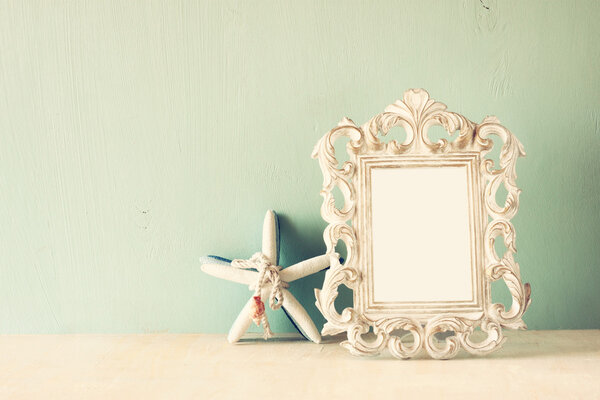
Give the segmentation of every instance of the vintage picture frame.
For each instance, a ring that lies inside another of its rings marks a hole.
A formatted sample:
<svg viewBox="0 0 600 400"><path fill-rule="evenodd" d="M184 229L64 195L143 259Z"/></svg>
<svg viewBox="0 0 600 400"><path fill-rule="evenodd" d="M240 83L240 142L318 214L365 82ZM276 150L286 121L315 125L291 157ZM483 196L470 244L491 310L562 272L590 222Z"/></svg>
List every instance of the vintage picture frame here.
<svg viewBox="0 0 600 400"><path fill-rule="evenodd" d="M530 285L522 283L518 264L515 260L515 229L511 222L518 209L520 189L516 185L515 161L526 153L516 137L494 117L487 117L478 125L459 114L447 111L445 104L434 101L424 89L412 89L405 92L403 97L360 127L346 117L316 144L312 157L318 159L323 175L321 215L328 224L323 234L332 267L326 272L323 288L315 290L317 306L327 320L321 334L330 335L347 332L347 340L342 343L353 355L377 355L387 347L394 357L411 358L424 349L432 358L445 359L454 357L461 347L473 354L481 355L497 350L505 340L501 328L526 329L522 317L530 302ZM504 279L513 302L509 309L491 302L491 282ZM353 290L354 305L338 313L335 304L340 284ZM428 135L429 127L440 125L454 138L431 141ZM405 129L406 140L382 142L383 137L395 126ZM426 219L430 233L445 235L424 245L419 218ZM498 164L486 157L494 146L492 134L503 141ZM348 161L337 162L335 143L345 137ZM440 204L440 208L405 211L432 198ZM341 264L335 248L342 240L348 252L345 261ZM501 184L508 192L503 206L496 203L496 194ZM497 254L494 243L501 236L506 248L502 256ZM442 285L431 288L428 283L439 274L444 275ZM344 204L337 208L333 190L340 190ZM455 197L452 210L442 208L444 201ZM390 246L397 242L396 258L392 259ZM435 192L437 186L443 186L449 193ZM483 340L473 333L477 330L484 332ZM429 190L418 195L421 186ZM448 257L448 265L440 257ZM436 244L448 245L437 249ZM418 184L428 178L427 184Z"/></svg>

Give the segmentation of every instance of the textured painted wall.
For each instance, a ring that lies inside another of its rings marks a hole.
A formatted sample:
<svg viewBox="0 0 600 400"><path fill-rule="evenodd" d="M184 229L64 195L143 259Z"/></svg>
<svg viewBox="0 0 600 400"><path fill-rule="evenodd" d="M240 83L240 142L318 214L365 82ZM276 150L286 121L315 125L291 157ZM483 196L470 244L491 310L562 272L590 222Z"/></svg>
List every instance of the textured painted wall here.
<svg viewBox="0 0 600 400"><path fill-rule="evenodd" d="M423 87L450 108L476 121L493 113L520 138L529 156L518 163L522 208L516 219L518 256L524 280L533 283L533 303L525 318L531 328L600 328L600 245L600 162L596 159L600 151L600 2L594 1L326 1L1 1L0 7L0 332L225 332L250 293L243 287L203 275L196 259L207 252L232 257L249 256L259 248L262 217L268 207L282 214L282 263L286 265L325 251L321 236L324 225L319 216L321 173L310 153L315 142L345 115L361 123L401 96L406 88ZM304 280L294 291L320 325L323 321L314 305L313 287L322 284L322 274ZM275 331L292 329L279 314L271 319Z"/></svg>

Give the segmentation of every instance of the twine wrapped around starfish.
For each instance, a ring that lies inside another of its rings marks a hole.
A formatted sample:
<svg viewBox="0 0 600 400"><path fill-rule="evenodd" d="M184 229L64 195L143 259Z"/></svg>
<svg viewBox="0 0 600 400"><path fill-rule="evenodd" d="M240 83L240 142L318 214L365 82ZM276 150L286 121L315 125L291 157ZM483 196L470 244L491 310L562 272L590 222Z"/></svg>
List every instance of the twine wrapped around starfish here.
<svg viewBox="0 0 600 400"><path fill-rule="evenodd" d="M264 336L265 340L271 338L273 334L270 328L267 315L265 311L265 306L261 298L262 286L271 285L271 291L269 299L269 305L273 311L281 308L283 300L283 293L282 288L288 288L289 284L280 279L279 272L283 269L279 266L271 264L267 256L260 252L256 252L249 260L238 259L232 260L231 266L244 269L255 269L259 272L257 281L254 285L254 291L253 302L250 308L250 314L251 318L257 326L263 325Z"/></svg>
<svg viewBox="0 0 600 400"><path fill-rule="evenodd" d="M219 257L214 256L200 257L202 271L216 277L247 285L255 292L248 301L234 322L228 334L228 342L233 343L238 341L253 322L258 326L263 325L265 340L273 336L266 314L264 300L268 298L270 307L274 310L282 308L302 335L317 344L322 340L319 332L306 311L288 289L291 282L323 270L329 266L330 260L329 255L320 255L285 268L278 265L279 259L279 226L277 216L274 211L268 210L265 216L263 227L262 251L255 254L248 260L238 259L232 261Z"/></svg>

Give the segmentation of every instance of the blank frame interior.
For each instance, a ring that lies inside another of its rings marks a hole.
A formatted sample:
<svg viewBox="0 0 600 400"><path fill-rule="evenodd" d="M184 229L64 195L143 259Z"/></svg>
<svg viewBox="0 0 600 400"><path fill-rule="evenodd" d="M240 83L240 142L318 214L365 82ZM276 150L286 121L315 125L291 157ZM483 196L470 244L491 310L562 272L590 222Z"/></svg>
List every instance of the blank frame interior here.
<svg viewBox="0 0 600 400"><path fill-rule="evenodd" d="M469 204L466 165L443 167L371 168L372 239L374 302L420 302L443 301L471 301L473 297L473 288L470 253L469 222ZM439 212L441 206L445 212Z"/></svg>

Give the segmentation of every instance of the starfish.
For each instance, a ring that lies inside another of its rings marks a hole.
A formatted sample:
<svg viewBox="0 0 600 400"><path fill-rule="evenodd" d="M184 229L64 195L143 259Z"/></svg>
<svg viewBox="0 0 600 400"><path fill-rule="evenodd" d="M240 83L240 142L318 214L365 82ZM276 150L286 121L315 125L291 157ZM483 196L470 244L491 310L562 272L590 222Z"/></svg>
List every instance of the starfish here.
<svg viewBox="0 0 600 400"><path fill-rule="evenodd" d="M279 261L279 225L277 216L274 211L268 210L265 216L263 225L262 252L257 253L248 260L230 260L215 256L200 257L202 271L213 276L231 281L248 285L250 289L255 291L255 295L250 298L234 322L228 334L227 340L231 343L236 343L247 330L253 321L258 325L262 322L266 340L272 336L264 310L263 299L269 299L270 307L275 310L282 307L292 322L304 337L316 343L320 343L321 339L319 332L306 311L294 296L287 289L290 283L329 267L330 261L329 255L322 255L305 260L284 269L278 265Z"/></svg>

